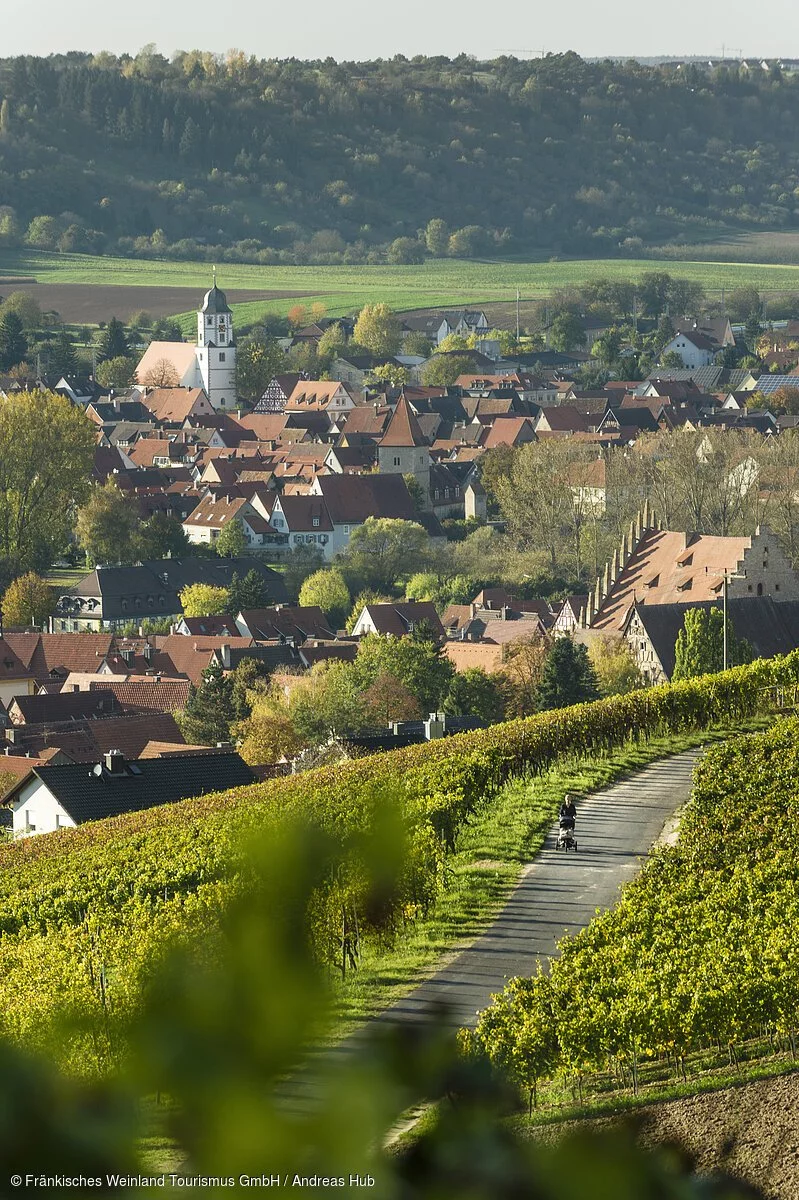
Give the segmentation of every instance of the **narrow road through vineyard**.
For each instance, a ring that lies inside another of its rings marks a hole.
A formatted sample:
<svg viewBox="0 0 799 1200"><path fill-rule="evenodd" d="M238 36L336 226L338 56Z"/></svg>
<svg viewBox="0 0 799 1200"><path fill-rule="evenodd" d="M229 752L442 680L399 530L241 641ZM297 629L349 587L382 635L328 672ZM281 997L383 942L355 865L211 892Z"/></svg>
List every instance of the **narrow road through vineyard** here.
<svg viewBox="0 0 799 1200"><path fill-rule="evenodd" d="M692 770L702 751L692 750L656 762L578 803L577 831L578 851L565 853L555 849L557 826L550 830L543 849L524 870L520 880L497 919L482 936L377 1019L385 1022L423 1021L433 1005L445 1003L453 1026L474 1026L477 1014L512 976L533 974L537 963L553 955L559 938L588 924L597 909L613 906L622 885L632 878L671 817L690 797Z"/></svg>

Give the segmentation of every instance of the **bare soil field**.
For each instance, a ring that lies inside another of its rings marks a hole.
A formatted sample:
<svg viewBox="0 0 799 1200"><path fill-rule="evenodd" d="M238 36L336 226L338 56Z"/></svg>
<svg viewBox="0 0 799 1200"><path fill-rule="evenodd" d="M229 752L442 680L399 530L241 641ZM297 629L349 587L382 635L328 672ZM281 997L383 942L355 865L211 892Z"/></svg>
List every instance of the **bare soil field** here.
<svg viewBox="0 0 799 1200"><path fill-rule="evenodd" d="M141 286L94 284L40 283L34 279L0 277L0 296L6 296L12 291L27 291L34 297L43 311L56 311L65 323L90 325L107 321L112 315L126 322L132 314L144 310L155 318L168 317L197 308L202 298L203 291L195 287ZM312 293L302 291L226 289L227 299L232 303L306 297Z"/></svg>
<svg viewBox="0 0 799 1200"><path fill-rule="evenodd" d="M799 1200L799 1071L676 1100L649 1105L637 1110L634 1117L596 1119L534 1128L531 1136L548 1141L577 1128L598 1128L633 1120L638 1128L637 1139L644 1145L677 1144L689 1153L701 1174L722 1171L751 1183L773 1200Z"/></svg>

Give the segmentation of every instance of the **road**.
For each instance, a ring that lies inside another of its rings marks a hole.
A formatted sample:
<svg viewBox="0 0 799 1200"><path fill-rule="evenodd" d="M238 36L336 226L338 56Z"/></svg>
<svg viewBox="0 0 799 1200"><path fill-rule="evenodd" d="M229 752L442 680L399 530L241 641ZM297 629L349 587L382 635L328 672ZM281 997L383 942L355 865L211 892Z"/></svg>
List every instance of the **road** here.
<svg viewBox="0 0 799 1200"><path fill-rule="evenodd" d="M636 875L644 858L690 794L693 768L702 751L697 749L656 761L616 783L577 802L578 852L556 851L557 823L551 828L540 853L524 869L516 888L488 930L398 1002L336 1044L314 1055L282 1090L293 1108L306 1109L318 1095L318 1078L346 1059L367 1049L371 1037L386 1023L403 1026L426 1022L435 1006L437 1022L445 1021L454 1029L475 1026L477 1015L512 976L533 974L538 963L553 957L560 937L586 926L597 910L609 908L616 902L621 886Z"/></svg>
<svg viewBox="0 0 799 1200"><path fill-rule="evenodd" d="M598 910L613 906L622 885L636 874L644 858L676 810L689 799L693 767L702 751L694 749L653 763L617 783L578 802L578 850L567 854L556 850L557 825L550 830L543 849L525 869L515 889L491 927L470 946L376 1019L393 1022L423 1022L433 1003L445 1002L454 1026L474 1026L477 1014L512 976L533 974L537 963L554 955L559 938L586 925Z"/></svg>

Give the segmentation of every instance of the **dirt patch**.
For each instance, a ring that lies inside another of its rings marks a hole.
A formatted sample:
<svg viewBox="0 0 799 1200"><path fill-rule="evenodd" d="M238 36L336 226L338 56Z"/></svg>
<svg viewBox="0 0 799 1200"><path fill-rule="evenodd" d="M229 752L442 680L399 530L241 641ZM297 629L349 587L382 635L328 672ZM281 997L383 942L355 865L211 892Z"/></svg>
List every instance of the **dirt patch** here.
<svg viewBox="0 0 799 1200"><path fill-rule="evenodd" d="M752 1183L775 1200L799 1200L799 1076L798 1072L678 1100L647 1106L637 1111L635 1120L641 1122L637 1140L647 1146L676 1142L690 1153L701 1173L723 1171ZM586 1122L569 1122L533 1131L534 1138L548 1141L578 1126L595 1128L617 1124L620 1118L601 1118Z"/></svg>
<svg viewBox="0 0 799 1200"><path fill-rule="evenodd" d="M7 294L10 289L28 291L36 300L44 312L56 311L67 324L97 324L114 316L126 322L133 313L144 310L157 319L197 309L202 301L203 289L199 287L179 287L90 284L57 284L41 283L28 279L23 281L8 279L0 282L0 295ZM226 289L226 296L231 303L286 298L299 298L317 293L295 291Z"/></svg>

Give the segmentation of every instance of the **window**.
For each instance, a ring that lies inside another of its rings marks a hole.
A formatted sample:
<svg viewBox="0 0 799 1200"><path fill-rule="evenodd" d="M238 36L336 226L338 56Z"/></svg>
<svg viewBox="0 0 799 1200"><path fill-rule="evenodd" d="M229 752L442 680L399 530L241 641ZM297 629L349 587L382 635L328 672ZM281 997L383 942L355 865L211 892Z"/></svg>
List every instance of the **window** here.
<svg viewBox="0 0 799 1200"><path fill-rule="evenodd" d="M225 352L220 352L219 357L219 362L222 363L226 361L226 356Z"/></svg>
<svg viewBox="0 0 799 1200"><path fill-rule="evenodd" d="M757 584L757 589L756 593L759 597L763 595L763 586L762 582L761 582Z"/></svg>
<svg viewBox="0 0 799 1200"><path fill-rule="evenodd" d="M220 401L220 407L225 407L226 405L226 401L224 397L222 397Z"/></svg>
<svg viewBox="0 0 799 1200"><path fill-rule="evenodd" d="M318 528L320 524L320 520L319 517L313 517L312 521L312 525L314 528Z"/></svg>
<svg viewBox="0 0 799 1200"><path fill-rule="evenodd" d="M350 534L350 526L348 525L344 525L343 528L343 532L346 536Z"/></svg>
<svg viewBox="0 0 799 1200"><path fill-rule="evenodd" d="M779 583L775 583L774 588L775 592L779 592L780 590L780 585Z"/></svg>
<svg viewBox="0 0 799 1200"><path fill-rule="evenodd" d="M394 467L402 465L401 464L401 460L399 456L395 456L393 462Z"/></svg>

